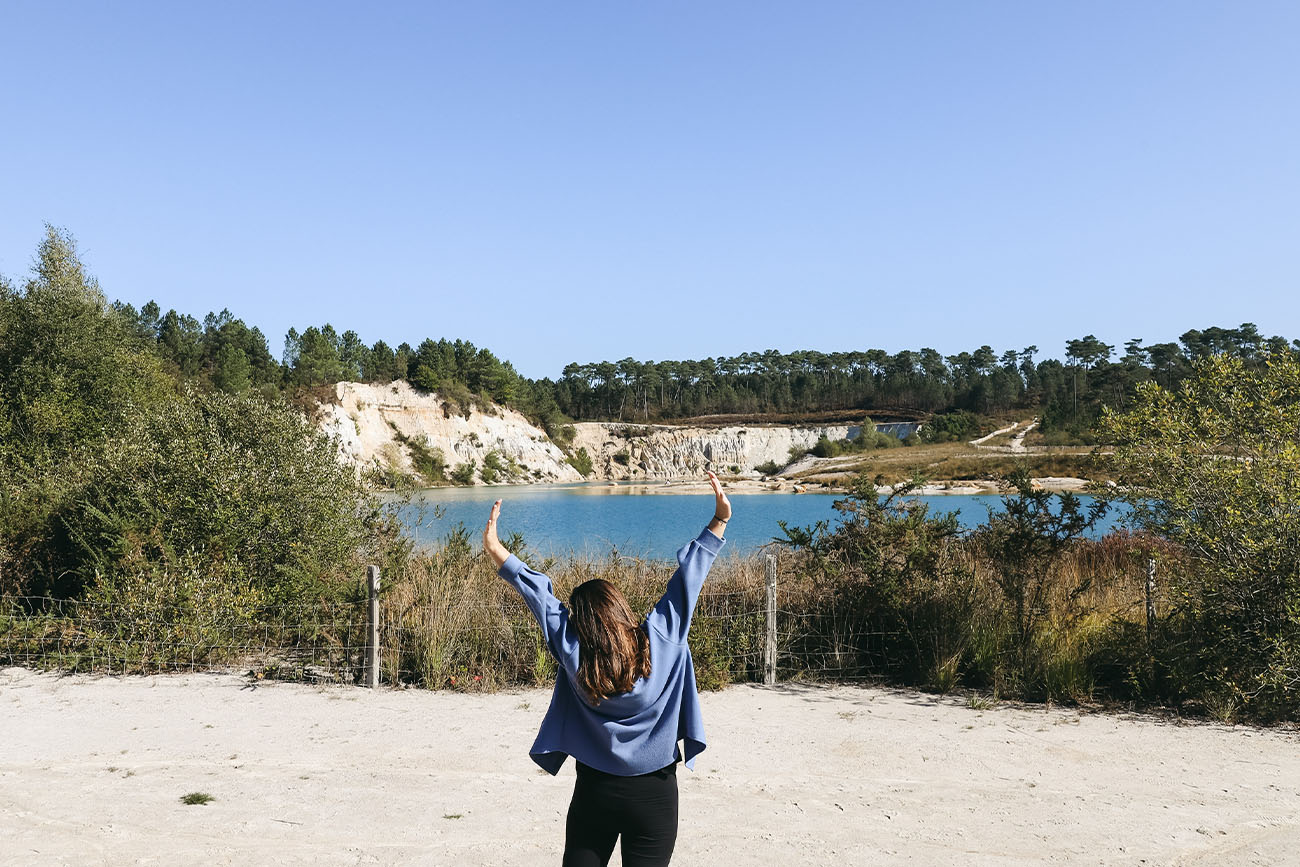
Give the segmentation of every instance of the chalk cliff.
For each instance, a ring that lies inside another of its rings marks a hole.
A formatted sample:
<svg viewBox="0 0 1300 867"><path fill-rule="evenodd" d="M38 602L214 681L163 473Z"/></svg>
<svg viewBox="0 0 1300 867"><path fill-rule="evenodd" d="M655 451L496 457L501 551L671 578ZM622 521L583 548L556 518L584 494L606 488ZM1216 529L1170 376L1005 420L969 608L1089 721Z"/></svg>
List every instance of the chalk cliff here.
<svg viewBox="0 0 1300 867"><path fill-rule="evenodd" d="M522 415L507 408L493 407L490 413L473 408L466 417L452 410L437 394L418 392L403 380L381 385L340 382L335 387L335 402L320 405L320 424L327 433L338 437L342 455L360 468L409 473L413 471L411 443L442 451L448 472L473 460L479 469L473 480L480 484L484 459L494 451L507 469L502 481L525 482L577 482L583 477L566 462L564 453Z"/></svg>
<svg viewBox="0 0 1300 867"><path fill-rule="evenodd" d="M757 476L756 467L770 462L781 468L789 463L791 448L810 449L823 434L834 441L858 435L859 426L839 425L796 427L772 426L686 427L595 422L577 423L572 449L585 448L592 459L596 477L604 479L677 479L697 477L706 470L733 475Z"/></svg>
<svg viewBox="0 0 1300 867"><path fill-rule="evenodd" d="M458 465L475 462L474 484L480 484L484 459L494 452L506 470L497 482L577 482L583 478L566 460L566 454L522 415L506 408L474 409L465 416L453 410L436 394L418 392L403 380L387 384L337 383L333 401L319 405L320 426L338 438L342 456L366 471L413 473L412 451L440 449L449 473ZM576 423L570 452L585 449L593 464L592 480L664 480L696 478L707 469L730 475L759 476L754 467L770 462L781 468L788 463L791 448L810 449L823 434L834 441L857 435L857 425L694 427L595 422Z"/></svg>

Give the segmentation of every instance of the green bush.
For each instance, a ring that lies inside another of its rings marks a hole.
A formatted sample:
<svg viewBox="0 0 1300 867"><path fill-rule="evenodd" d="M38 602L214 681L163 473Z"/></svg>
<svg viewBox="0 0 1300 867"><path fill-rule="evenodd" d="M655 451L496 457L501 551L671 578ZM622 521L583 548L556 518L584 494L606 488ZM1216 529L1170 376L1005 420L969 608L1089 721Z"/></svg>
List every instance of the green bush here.
<svg viewBox="0 0 1300 867"><path fill-rule="evenodd" d="M963 441L974 437L979 432L979 418L965 409L936 415L921 427L919 434L923 442L930 443L939 443L955 441Z"/></svg>
<svg viewBox="0 0 1300 867"><path fill-rule="evenodd" d="M802 655L829 655L836 671L884 674L909 682L951 688L953 661L963 657L971 638L976 607L975 572L955 554L961 533L955 514L931 516L927 505L908 501L917 483L906 484L882 499L873 480L861 474L852 481L847 496L833 505L844 519L832 532L827 521L807 528L792 528L780 521L785 538L777 540L802 552L800 582L810 597L789 599L790 608L808 610L807 625L793 627L795 650ZM861 644L855 636L882 636L875 648Z"/></svg>
<svg viewBox="0 0 1300 867"><path fill-rule="evenodd" d="M476 465L475 460L470 461L458 464L453 470L451 474L451 480L458 485L465 486L473 484Z"/></svg>
<svg viewBox="0 0 1300 867"><path fill-rule="evenodd" d="M315 596L329 581L357 575L366 553L383 533L380 505L364 489L353 471L339 462L336 448L307 418L284 404L219 393L203 394L189 391L180 399L143 413L98 456L85 487L60 515L67 566L87 584L96 573L112 575L137 544L145 544L148 558L164 562L187 551L201 552L210 562L222 564L230 579L262 589L273 602Z"/></svg>
<svg viewBox="0 0 1300 867"><path fill-rule="evenodd" d="M1039 679L1033 647L1041 639L1041 626L1048 610L1048 594L1059 587L1058 565L1074 543L1090 531L1107 511L1108 503L1100 497L1086 506L1074 495L1067 493L1057 495L1034 488L1027 473L1020 469L1009 478L1012 494L1002 497L1000 510L989 509L988 521L973 534L972 539L989 564L992 579L1001 592L1010 613L1014 653L1019 664L1019 673L1031 683ZM1064 588L1073 596L1080 596L1086 586Z"/></svg>
<svg viewBox="0 0 1300 867"><path fill-rule="evenodd" d="M503 476L507 474L507 467L502 463L500 455L495 451L490 451L483 457L483 465L480 471L480 477L484 483L491 484L497 481Z"/></svg>
<svg viewBox="0 0 1300 867"><path fill-rule="evenodd" d="M418 439L408 439L404 440L410 453L413 466L424 478L427 483L434 484L446 481L446 463L444 454L440 448L430 446L425 436Z"/></svg>
<svg viewBox="0 0 1300 867"><path fill-rule="evenodd" d="M0 293L0 472L7 480L0 493L0 573L9 578L0 590L61 598L77 598L89 587L162 567L175 570L191 554L205 558L224 579L280 600L316 590L343 575L355 576L358 563L395 539L374 499L364 491L354 471L338 462L337 449L302 413L249 389L240 395L176 390L118 310L106 307L97 286L83 272L70 239L51 229L39 253L35 276L21 293L6 285Z"/></svg>
<svg viewBox="0 0 1300 867"><path fill-rule="evenodd" d="M553 443L563 450L568 449L576 435L576 430L573 424L560 423L552 425L548 424L545 428Z"/></svg>
<svg viewBox="0 0 1300 867"><path fill-rule="evenodd" d="M776 474L780 471L781 467L777 465L775 461L770 460L762 464L755 466L754 470L765 476L771 476Z"/></svg>
<svg viewBox="0 0 1300 867"><path fill-rule="evenodd" d="M842 445L838 442L831 441L827 436L823 434L819 438L811 450L810 450L813 455L820 458L827 458L839 455L843 450Z"/></svg>
<svg viewBox="0 0 1300 867"><path fill-rule="evenodd" d="M594 471L593 463L591 458L585 447L581 447L573 453L567 456L566 461L584 477L589 477Z"/></svg>
<svg viewBox="0 0 1300 867"><path fill-rule="evenodd" d="M1140 386L1127 412L1104 412L1104 432L1116 444L1111 462L1138 525L1181 546L1192 558L1188 568L1174 572L1170 590L1180 603L1160 629L1161 640L1176 646L1181 657L1196 661L1164 672L1178 681L1173 688L1228 716L1239 711L1261 718L1296 718L1300 709L1300 499L1300 358L1285 351L1254 365L1230 355L1212 356L1198 363L1176 393L1149 382Z"/></svg>

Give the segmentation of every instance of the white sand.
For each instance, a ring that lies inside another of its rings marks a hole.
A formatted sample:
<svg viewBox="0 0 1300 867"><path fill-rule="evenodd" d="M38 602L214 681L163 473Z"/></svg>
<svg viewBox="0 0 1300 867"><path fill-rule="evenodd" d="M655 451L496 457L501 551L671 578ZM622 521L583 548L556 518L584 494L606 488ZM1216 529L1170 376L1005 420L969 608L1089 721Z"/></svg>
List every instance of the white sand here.
<svg viewBox="0 0 1300 867"><path fill-rule="evenodd" d="M203 675L121 679L55 676L8 668L0 673L0 863L8 865L361 864L558 865L572 764L555 780L537 770L525 754L547 702L547 692L478 695L267 684L251 689L237 676ZM676 865L914 864L1026 865L1043 863L1209 865L1300 863L1300 737L1293 731L1194 725L1038 708L970 709L957 699L877 689L789 686L770 690L746 685L702 696L711 745L692 772L681 771L682 818ZM215 796L207 806L184 806L178 798L195 790Z"/></svg>

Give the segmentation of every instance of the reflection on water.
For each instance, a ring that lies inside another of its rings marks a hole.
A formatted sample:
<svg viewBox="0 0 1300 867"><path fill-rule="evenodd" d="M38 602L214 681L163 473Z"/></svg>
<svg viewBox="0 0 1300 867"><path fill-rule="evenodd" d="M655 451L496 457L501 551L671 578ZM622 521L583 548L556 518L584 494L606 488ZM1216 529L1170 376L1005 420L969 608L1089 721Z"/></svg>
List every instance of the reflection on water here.
<svg viewBox="0 0 1300 867"><path fill-rule="evenodd" d="M401 515L420 545L438 544L459 524L467 528L476 546L493 501L503 499L500 529L502 538L520 532L534 554L557 555L573 552L604 557L615 550L625 556L668 558L682 545L695 537L712 516L714 501L706 486L697 493L665 493L666 486L642 483L630 484L585 483L578 484L429 489L420 493ZM791 526L807 526L825 519L834 525L839 517L832 504L840 495L813 493L796 494L784 492L728 493L735 513L727 528L728 551L746 553L759 548L781 534L779 520ZM961 525L971 528L987 520L988 510L999 506L997 495L946 495L915 498L930 505L931 513L956 512ZM1113 508L1095 535L1102 535L1117 523L1119 512Z"/></svg>

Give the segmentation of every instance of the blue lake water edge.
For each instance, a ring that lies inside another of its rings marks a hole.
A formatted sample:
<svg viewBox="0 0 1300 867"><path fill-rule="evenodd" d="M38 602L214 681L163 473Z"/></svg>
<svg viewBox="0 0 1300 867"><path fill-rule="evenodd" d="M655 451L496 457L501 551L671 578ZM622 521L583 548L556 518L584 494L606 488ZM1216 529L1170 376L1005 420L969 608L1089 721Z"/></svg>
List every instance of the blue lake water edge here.
<svg viewBox="0 0 1300 867"><path fill-rule="evenodd" d="M710 493L688 494L647 493L646 484L612 486L606 483L436 488L419 492L400 515L419 546L439 545L459 523L468 530L476 546L493 501L503 499L499 529L503 539L518 531L534 554L559 556L570 553L605 557L615 550L624 557L671 558L679 547L695 537L713 514L713 497ZM729 493L735 511L726 533L728 552L743 554L759 549L781 534L778 520L791 526L808 526L824 519L836 525L840 517L831 504L843 494L766 492L760 493ZM954 511L963 527L974 527L986 521L989 509L1001 506L997 495L941 495L914 498L928 504L932 514ZM1117 504L1092 533L1097 537L1119 526L1125 511ZM1082 494L1079 499L1089 503L1092 498Z"/></svg>

